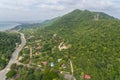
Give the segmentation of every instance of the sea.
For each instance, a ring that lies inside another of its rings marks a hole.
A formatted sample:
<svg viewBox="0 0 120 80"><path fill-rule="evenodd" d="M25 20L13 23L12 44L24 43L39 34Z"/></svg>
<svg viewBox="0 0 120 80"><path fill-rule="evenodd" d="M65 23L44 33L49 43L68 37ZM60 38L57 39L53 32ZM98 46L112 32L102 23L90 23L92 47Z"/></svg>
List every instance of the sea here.
<svg viewBox="0 0 120 80"><path fill-rule="evenodd" d="M3 31L8 30L17 26L17 25L21 25L17 23L4 22L0 22L0 31Z"/></svg>

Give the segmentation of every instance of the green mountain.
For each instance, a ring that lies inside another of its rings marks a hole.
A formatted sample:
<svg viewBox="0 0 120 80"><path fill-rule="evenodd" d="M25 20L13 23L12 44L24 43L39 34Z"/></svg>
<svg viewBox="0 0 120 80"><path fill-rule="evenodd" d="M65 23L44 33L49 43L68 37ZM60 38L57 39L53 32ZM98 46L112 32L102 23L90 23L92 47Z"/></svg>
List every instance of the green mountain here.
<svg viewBox="0 0 120 80"><path fill-rule="evenodd" d="M53 25L53 23L57 24L61 24L60 25L64 23L66 23L73 22L71 23L86 21L84 20L89 21L96 19L94 17L98 15L99 15L99 19L105 20L106 18L108 20L115 19L115 18L106 14L102 12L93 12L86 10L82 11L78 9L77 9L73 11L72 12L65 15L61 17L60 16L52 19L50 20L46 20L40 23L31 23L33 24L25 23L23 24L15 27L14 29L13 27L13 31L15 29L19 29L21 26L24 30L24 28L33 28L42 27L49 26Z"/></svg>
<svg viewBox="0 0 120 80"><path fill-rule="evenodd" d="M21 79L26 79L26 80L31 78L35 80L63 80L63 74L57 73L62 71L69 72L78 80L85 80L85 74L89 74L91 79L89 80L119 80L120 78L120 50L120 34L119 36L120 28L120 21L117 19L104 13L100 12L93 12L86 10L82 11L77 9L69 13L50 22L49 20L44 27L44 25L35 29L25 29L21 31L25 33L27 40L27 44L20 54L23 58L19 61L25 64L29 64L33 66L40 66L45 70L43 71L36 70L37 67L31 69L33 74L29 75L28 73L32 72L28 68L26 72L24 67L19 69L21 70L16 73L21 75ZM47 62L46 66L42 66L41 64L43 61ZM72 63L74 72L71 71L71 61ZM30 50L32 50L32 57L30 57ZM51 68L51 63L55 63L54 64ZM58 60L62 60L59 63ZM31 38L30 37L30 36L35 36ZM22 75L23 73L27 75ZM16 76L15 74L14 77Z"/></svg>
<svg viewBox="0 0 120 80"><path fill-rule="evenodd" d="M61 19L59 20L62 20L57 22L65 22L63 21L70 22L77 22L75 21L80 22L85 20L87 21L91 20L89 21L94 20L94 16L98 15L100 15L98 17L100 18L98 19L106 20L104 19L110 20L111 19L115 19L115 18L106 14L102 12L93 12L86 10L82 11L77 9L61 17ZM66 21L67 20L69 21Z"/></svg>
<svg viewBox="0 0 120 80"><path fill-rule="evenodd" d="M92 21L96 18L93 18L98 15L100 15L98 17L100 18L98 19L104 20L108 19L107 20L115 19L115 18L106 14L102 12L93 12L86 10L82 11L77 9L77 10L72 11L72 12L65 15L61 17L60 21L57 22L77 22L88 21Z"/></svg>

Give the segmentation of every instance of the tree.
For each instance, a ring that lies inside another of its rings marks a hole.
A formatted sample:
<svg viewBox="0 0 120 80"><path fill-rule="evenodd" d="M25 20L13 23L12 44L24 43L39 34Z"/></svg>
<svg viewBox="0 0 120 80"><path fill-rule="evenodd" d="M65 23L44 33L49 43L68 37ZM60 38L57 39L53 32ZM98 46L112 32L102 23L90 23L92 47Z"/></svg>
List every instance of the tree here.
<svg viewBox="0 0 120 80"><path fill-rule="evenodd" d="M6 74L7 78L11 78L16 75L16 71L15 70L11 70Z"/></svg>

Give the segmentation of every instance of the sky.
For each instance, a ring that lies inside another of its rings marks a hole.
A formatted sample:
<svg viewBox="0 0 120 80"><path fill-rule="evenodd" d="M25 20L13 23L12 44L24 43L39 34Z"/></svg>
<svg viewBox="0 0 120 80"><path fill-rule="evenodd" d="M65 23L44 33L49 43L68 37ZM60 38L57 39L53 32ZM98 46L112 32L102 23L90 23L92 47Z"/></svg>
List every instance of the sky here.
<svg viewBox="0 0 120 80"><path fill-rule="evenodd" d="M61 16L75 9L85 10L85 9L93 11L105 12L106 13L120 19L120 0L0 0L0 21L25 21L40 20L44 20L53 18L59 16Z"/></svg>

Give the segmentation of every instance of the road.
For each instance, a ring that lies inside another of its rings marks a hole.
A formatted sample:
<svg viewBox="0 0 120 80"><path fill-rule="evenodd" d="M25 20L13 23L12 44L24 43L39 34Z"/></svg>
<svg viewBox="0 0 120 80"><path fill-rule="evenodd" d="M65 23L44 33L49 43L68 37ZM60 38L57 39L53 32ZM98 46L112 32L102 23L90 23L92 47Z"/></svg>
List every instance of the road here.
<svg viewBox="0 0 120 80"><path fill-rule="evenodd" d="M0 71L0 80L6 80L6 73L10 70L10 66L14 63L18 63L18 62L17 58L19 54L22 49L26 44L26 40L23 33L20 33L21 37L21 43L19 47L14 51L10 60L8 64L4 69Z"/></svg>
<svg viewBox="0 0 120 80"><path fill-rule="evenodd" d="M25 65L24 66L32 67L30 65L26 65L21 63L19 63L17 59L19 54L22 49L26 44L26 40L23 33L20 33L21 37L21 43L19 47L14 51L10 60L8 64L4 69L0 71L0 80L6 80L6 74L10 69L10 68L13 63ZM72 74L64 72L60 73L63 74L65 79L68 80L76 80L76 79L73 75L73 68L71 60L70 59L70 64L72 68L71 69Z"/></svg>

